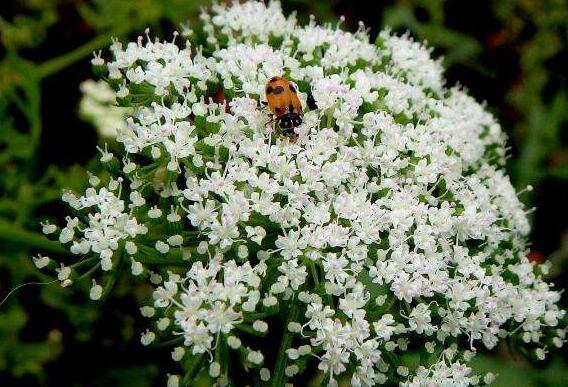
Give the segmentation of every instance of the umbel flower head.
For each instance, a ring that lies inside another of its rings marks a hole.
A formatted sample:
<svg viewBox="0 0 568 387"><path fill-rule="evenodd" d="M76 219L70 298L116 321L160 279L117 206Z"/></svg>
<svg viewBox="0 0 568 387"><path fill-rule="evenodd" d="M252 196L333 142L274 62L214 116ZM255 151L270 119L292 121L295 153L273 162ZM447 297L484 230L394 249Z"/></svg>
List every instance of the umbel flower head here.
<svg viewBox="0 0 568 387"><path fill-rule="evenodd" d="M323 372L323 384L336 385L342 378L355 386L398 384L409 386L461 386L491 383L493 375L477 376L468 365L477 350L490 349L505 340L531 357L541 359L551 348L562 346L565 336L564 311L557 306L559 295L542 277L548 267L528 261L526 236L529 231L526 212L503 169L505 158L505 138L495 118L461 88L445 86L441 62L432 59L430 49L408 37L383 31L372 44L363 25L354 33L342 31L340 25L298 24L294 16L284 16L277 1L214 6L202 13L200 26L164 42L147 35L125 45L114 41L109 62L96 55L92 65L116 91L118 104L135 108L117 135L119 154L101 148L101 161L111 173L89 178L92 186L81 197L68 192L63 196L77 214L61 229L45 224L45 231L58 237L80 260L72 267L58 267L59 278L68 286L86 269L101 268L93 281L92 298L105 297L124 268L155 285L152 303L141 310L151 323L142 336L143 344L180 338L171 355L181 366L181 375L169 376L169 386L186 385L203 370L221 386L254 383L281 386L307 372ZM266 106L265 83L277 75L292 81L305 110L293 138L285 137Z"/></svg>

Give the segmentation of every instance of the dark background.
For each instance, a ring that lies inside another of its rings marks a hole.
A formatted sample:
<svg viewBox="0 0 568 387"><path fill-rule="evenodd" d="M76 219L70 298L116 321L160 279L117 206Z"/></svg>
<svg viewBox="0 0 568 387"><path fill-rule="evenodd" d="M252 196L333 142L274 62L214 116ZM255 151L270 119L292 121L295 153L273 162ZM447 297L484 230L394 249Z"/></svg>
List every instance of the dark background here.
<svg viewBox="0 0 568 387"><path fill-rule="evenodd" d="M154 35L169 38L181 21L195 21L200 8L207 1L181 0L4 0L0 2L0 300L14 287L29 281L45 282L52 279L38 274L29 258L39 251L58 252L39 235L41 219L62 219L66 211L59 201L62 188L81 190L86 184L86 170L97 171L95 146L103 141L91 124L81 119L77 111L81 95L79 84L92 76L90 66L91 52L107 47L112 36L130 40L150 25ZM448 85L463 84L478 101L487 101L488 109L494 113L509 136L509 173L518 191L530 184L535 189L520 196L528 207L537 207L532 216L531 259L551 264L551 277L559 288L565 288L568 251L568 5L564 0L448 1L422 0L395 1L292 0L282 2L286 14L297 9L299 21L306 21L311 13L319 20L335 22L340 14L346 17L345 28L354 31L359 20L364 21L372 40L385 25L400 33L408 30L416 39L428 41L436 57L443 55ZM51 285L25 287L0 306L0 386L141 386L164 385L165 372L179 372L169 357L169 348L140 348L139 333L146 327L136 307L149 297L149 289L142 283L126 278L104 304L89 302L87 294L90 283L78 284L85 292L72 291ZM501 349L476 360L476 370L500 372L496 386L567 386L568 374L562 351L535 367Z"/></svg>

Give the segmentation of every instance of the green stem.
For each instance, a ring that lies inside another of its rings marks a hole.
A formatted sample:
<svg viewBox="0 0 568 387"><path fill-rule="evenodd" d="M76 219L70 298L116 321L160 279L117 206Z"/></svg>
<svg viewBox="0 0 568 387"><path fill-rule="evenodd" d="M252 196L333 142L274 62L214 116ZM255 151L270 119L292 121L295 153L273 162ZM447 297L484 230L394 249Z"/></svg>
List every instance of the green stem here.
<svg viewBox="0 0 568 387"><path fill-rule="evenodd" d="M187 267L191 261L185 261L181 259L172 259L165 257L158 257L160 256L152 257L147 257L135 256L135 260L145 265L162 266L174 266Z"/></svg>
<svg viewBox="0 0 568 387"><path fill-rule="evenodd" d="M393 296L388 302L385 307L384 305L383 307L384 313L389 312L392 307L395 303L396 301L396 297Z"/></svg>
<svg viewBox="0 0 568 387"><path fill-rule="evenodd" d="M90 257L92 258L87 258L80 261L76 263L69 265L69 267L75 270L76 270L84 266L88 266L89 264L94 263L100 260L99 257Z"/></svg>
<svg viewBox="0 0 568 387"><path fill-rule="evenodd" d="M101 264L100 262L99 262L94 265L87 271L79 276L78 279L79 281L84 279L86 278L90 278L92 274L100 268Z"/></svg>
<svg viewBox="0 0 568 387"><path fill-rule="evenodd" d="M319 279L317 270L316 265L313 261L310 260L309 265L310 269L314 282L316 288L319 288L320 282L319 284Z"/></svg>
<svg viewBox="0 0 568 387"><path fill-rule="evenodd" d="M279 311L279 307L275 307L270 310L265 312L244 312L243 315L245 321L248 322L253 322L259 319L261 319L272 316L278 313Z"/></svg>
<svg viewBox="0 0 568 387"><path fill-rule="evenodd" d="M202 364L204 359L204 354L200 354L195 360L192 365L190 370L185 374L181 381L180 385L184 387L188 386L193 382L195 378L198 374L201 369Z"/></svg>
<svg viewBox="0 0 568 387"><path fill-rule="evenodd" d="M0 240L2 240L28 246L29 247L44 250L53 253L69 255L69 253L59 242L48 240L44 235L27 230L24 229L3 219L0 219Z"/></svg>
<svg viewBox="0 0 568 387"><path fill-rule="evenodd" d="M102 295L101 299L105 299L110 293L118 280L123 269L124 263L124 250L120 249L116 254L117 259L116 262L116 266L113 270L108 280L103 289ZM95 266L96 267L101 264L100 263Z"/></svg>
<svg viewBox="0 0 568 387"><path fill-rule="evenodd" d="M245 324L240 324L235 326L236 329L248 334L259 337L263 337L267 334L266 333L262 333L255 330L250 326Z"/></svg>
<svg viewBox="0 0 568 387"><path fill-rule="evenodd" d="M98 36L90 41L65 54L42 63L37 66L37 73L40 80L60 71L87 56L91 54L96 50L109 44L110 39L114 36L121 35L130 28L125 28L116 31Z"/></svg>
<svg viewBox="0 0 568 387"><path fill-rule="evenodd" d="M109 45L111 38L115 37L119 37L126 34L133 29L139 24L144 22L139 20L136 20L126 23L122 26L104 34L97 36L90 41L65 54L42 63L37 66L37 75L39 79L44 78L56 73L80 60L85 57L90 55L96 50Z"/></svg>
<svg viewBox="0 0 568 387"><path fill-rule="evenodd" d="M290 348L292 341L292 334L288 330L288 324L291 322L296 320L299 312L296 300L292 300L288 315L288 318L284 326L284 332L281 341L274 369L274 374L272 380L272 387L283 387L287 379L284 373L287 363L288 355L286 351Z"/></svg>
<svg viewBox="0 0 568 387"><path fill-rule="evenodd" d="M177 266L186 267L191 265L191 260L182 260L182 251L178 248L172 249L166 254L161 254L155 250L146 246L139 246L139 254L136 254L134 259L139 262L145 265L168 266Z"/></svg>
<svg viewBox="0 0 568 387"><path fill-rule="evenodd" d="M169 347L175 345L183 343L184 339L184 338L182 335L181 337L177 337L173 339L166 341L157 343L152 346L152 347L157 348Z"/></svg>

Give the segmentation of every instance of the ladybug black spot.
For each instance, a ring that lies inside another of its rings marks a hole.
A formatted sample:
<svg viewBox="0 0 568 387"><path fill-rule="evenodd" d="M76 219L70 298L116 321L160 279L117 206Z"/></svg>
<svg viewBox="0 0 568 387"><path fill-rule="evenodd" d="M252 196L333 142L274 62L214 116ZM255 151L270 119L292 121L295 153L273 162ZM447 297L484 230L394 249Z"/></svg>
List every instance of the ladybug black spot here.
<svg viewBox="0 0 568 387"><path fill-rule="evenodd" d="M290 128L292 127L292 123L291 121L287 119L284 119L280 121L280 127L283 128Z"/></svg>
<svg viewBox="0 0 568 387"><path fill-rule="evenodd" d="M276 95L279 94L280 94L284 92L284 88L282 86L278 86L273 89L272 93Z"/></svg>
<svg viewBox="0 0 568 387"><path fill-rule="evenodd" d="M288 129L292 128L292 129L302 124L302 119L300 115L296 113L288 113L281 117L280 120L279 124L282 129Z"/></svg>
<svg viewBox="0 0 568 387"><path fill-rule="evenodd" d="M278 79L278 77L274 76L276 77L272 77L270 80L270 82L276 82Z"/></svg>
<svg viewBox="0 0 568 387"><path fill-rule="evenodd" d="M274 88L270 86L269 85L266 89L266 93L268 94L272 94L274 90Z"/></svg>
<svg viewBox="0 0 568 387"><path fill-rule="evenodd" d="M295 87L291 84L289 84L289 88L292 93L296 93L296 91Z"/></svg>

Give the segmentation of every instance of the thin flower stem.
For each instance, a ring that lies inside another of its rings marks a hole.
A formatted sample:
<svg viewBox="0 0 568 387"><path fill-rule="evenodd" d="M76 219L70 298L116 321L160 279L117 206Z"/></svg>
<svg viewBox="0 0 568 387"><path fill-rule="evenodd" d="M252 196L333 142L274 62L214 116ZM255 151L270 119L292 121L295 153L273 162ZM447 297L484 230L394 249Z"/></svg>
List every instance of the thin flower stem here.
<svg viewBox="0 0 568 387"><path fill-rule="evenodd" d="M108 45L113 36L119 36L129 31L131 26L127 25L126 27L98 36L90 41L65 54L42 63L37 66L37 75L40 79L45 78L64 69L85 57L91 55L95 50Z"/></svg>
<svg viewBox="0 0 568 387"><path fill-rule="evenodd" d="M311 260L309 265L314 282L316 288L319 288L320 283L319 282L318 272L315 263L312 261Z"/></svg>
<svg viewBox="0 0 568 387"><path fill-rule="evenodd" d="M292 303L290 307L287 320L284 326L284 331L280 345L275 365L274 371L274 375L272 381L272 387L280 387L284 385L286 380L286 377L284 373L287 363L288 355L286 351L290 348L292 341L292 335L287 328L289 323L296 320L299 312L299 309L297 305L296 300L292 300Z"/></svg>
<svg viewBox="0 0 568 387"><path fill-rule="evenodd" d="M27 230L1 219L0 220L0 240L2 240L28 246L28 247L40 249L51 253L64 254L68 255L69 253L59 242L48 240L44 235Z"/></svg>
<svg viewBox="0 0 568 387"><path fill-rule="evenodd" d="M168 347L180 344L182 344L184 340L184 338L182 335L181 337L177 337L173 339L167 341L159 342L153 345L152 347L157 348L161 348Z"/></svg>
<svg viewBox="0 0 568 387"><path fill-rule="evenodd" d="M99 261L97 264L96 264L87 271L79 276L78 280L81 280L85 278L89 278L92 274L100 268L101 264Z"/></svg>
<svg viewBox="0 0 568 387"><path fill-rule="evenodd" d="M278 313L279 312L279 308L277 307L272 310L265 312L256 313L252 312L245 312L244 315L244 320L248 322L257 320L272 316Z"/></svg>
<svg viewBox="0 0 568 387"><path fill-rule="evenodd" d="M119 278L121 273L123 269L124 259L123 254L124 256L124 251L122 250L117 252L117 263L110 277L105 285L101 298L106 298L114 287Z"/></svg>
<svg viewBox="0 0 568 387"><path fill-rule="evenodd" d="M184 387L189 386L190 386L201 369L201 366L203 362L204 358L204 354L200 354L195 360L192 365L192 366L188 372L186 373L181 381L180 385Z"/></svg>
<svg viewBox="0 0 568 387"><path fill-rule="evenodd" d="M146 265L165 266L178 266L185 267L191 264L192 260L184 260L182 257L182 252L180 248L172 249L166 254L159 254L153 249L147 246L141 245L140 244L138 253L135 259L141 263Z"/></svg>
<svg viewBox="0 0 568 387"><path fill-rule="evenodd" d="M187 267L191 266L192 261L184 260L179 257L175 256L169 256L164 257L156 255L152 257L148 256L144 256L140 255L135 257L135 260L145 265L162 266L174 266Z"/></svg>
<svg viewBox="0 0 568 387"><path fill-rule="evenodd" d="M262 333L255 330L250 326L245 324L238 324L240 325L236 325L235 328L245 333L247 333L254 336L260 337L264 337L266 333Z"/></svg>

